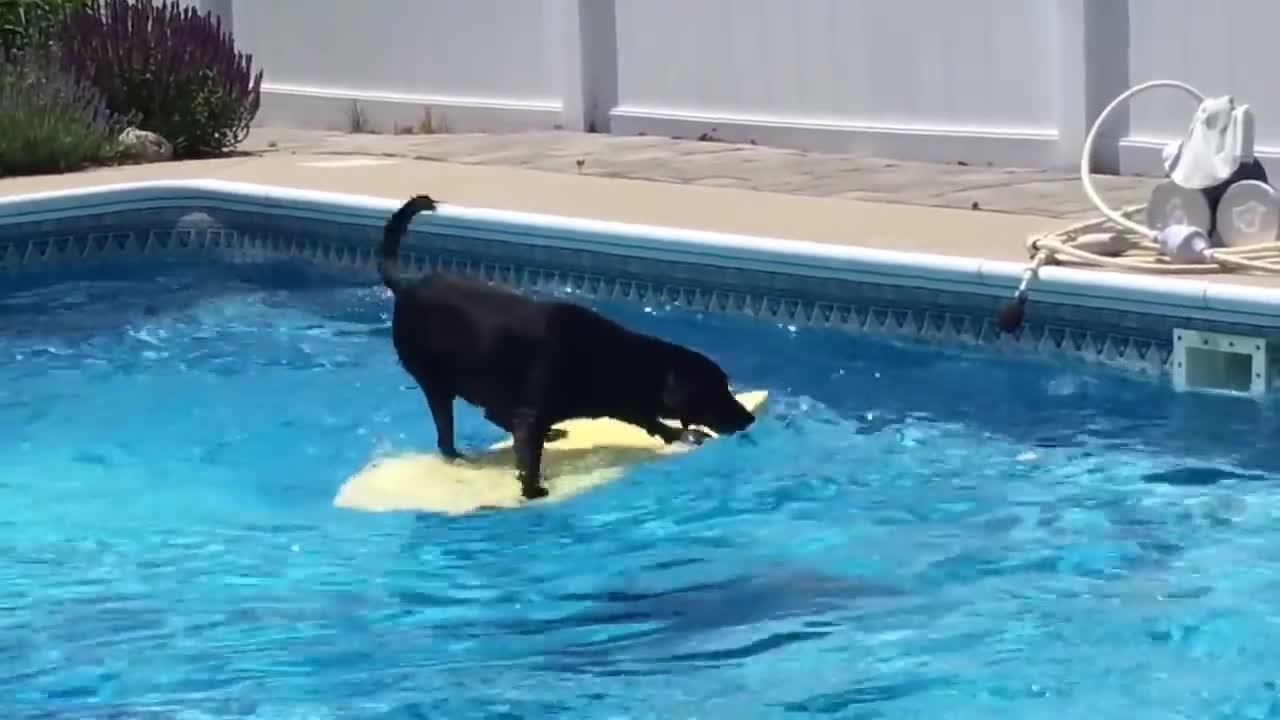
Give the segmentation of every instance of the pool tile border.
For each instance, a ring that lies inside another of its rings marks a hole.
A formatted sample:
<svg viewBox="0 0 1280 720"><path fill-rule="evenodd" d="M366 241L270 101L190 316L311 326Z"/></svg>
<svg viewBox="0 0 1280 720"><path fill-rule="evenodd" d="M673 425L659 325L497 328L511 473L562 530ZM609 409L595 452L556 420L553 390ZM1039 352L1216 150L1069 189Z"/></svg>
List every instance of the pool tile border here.
<svg viewBox="0 0 1280 720"><path fill-rule="evenodd" d="M1174 326L1266 337L1272 358L1280 358L1280 292L1189 282L1051 268L1035 287L1027 324L1015 335L999 333L992 320L1022 271L1017 265L899 253L860 253L802 243L773 244L755 237L735 246L730 236L660 229L672 237L653 238L653 228L569 221L561 227L544 216L443 206L440 214L417 221L402 248L407 275L429 267L458 272L520 289L564 291L583 297L685 307L696 311L736 314L785 325L832 328L907 341L1059 356L1159 376L1169 372ZM294 258L354 280L376 282L374 252L384 218L399 202L358 196L334 196L258 186L221 188L219 183L172 183L150 188L126 187L79 195L80 203L65 202L69 198L0 199L0 273L22 273L99 260L197 255L241 264ZM1272 359L1271 385L1276 386L1280 364Z"/></svg>
<svg viewBox="0 0 1280 720"><path fill-rule="evenodd" d="M813 279L766 272L692 266L624 258L618 264L588 252L540 248L509 242L460 237L415 230L406 238L403 256L406 275L417 275L429 268L460 273L519 289L568 292L586 298L677 306L704 312L731 313L799 327L825 327L910 341L975 346L1071 357L1158 375L1168 369L1172 344L1143 332L1151 317L1134 318L1122 313L1090 312L1091 321L1109 324L1112 330L1074 328L1080 308L1053 305L1048 321L1031 321L1018 335L999 334L990 318L1001 300L939 290ZM205 213L177 209L139 216L129 212L95 217L77 233L65 227L13 225L0 231L0 270L29 273L76 263L145 257L162 258L209 255L235 264L297 259L353 280L376 282L376 229L358 225L336 226L312 220L288 220L267 214L236 217L241 230L226 226ZM148 227L168 215L172 226Z"/></svg>

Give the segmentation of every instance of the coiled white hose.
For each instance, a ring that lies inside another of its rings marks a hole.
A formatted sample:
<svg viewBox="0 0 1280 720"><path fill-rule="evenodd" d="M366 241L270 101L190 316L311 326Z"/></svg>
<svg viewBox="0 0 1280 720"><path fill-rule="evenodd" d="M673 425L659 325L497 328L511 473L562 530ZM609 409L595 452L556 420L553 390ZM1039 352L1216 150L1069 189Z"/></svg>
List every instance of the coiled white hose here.
<svg viewBox="0 0 1280 720"><path fill-rule="evenodd" d="M1146 206L1140 204L1115 211L1102 200L1092 182L1091 161L1095 141L1101 127L1118 106L1141 93L1158 88L1179 89L1200 103L1206 98L1186 83L1168 80L1154 80L1134 86L1113 100L1100 114L1086 135L1080 160L1080 178L1086 196L1105 219L1084 221L1052 234L1034 238L1027 244L1033 260L1024 273L1015 297L1000 313L1000 327L1007 332L1013 332L1022 322L1029 284L1042 266L1052 261L1068 261L1076 264L1136 272L1163 274L1208 274L1229 271L1280 275L1280 242L1270 241L1248 246L1208 248L1204 253L1205 262L1177 263L1162 255L1157 231L1134 220ZM1116 242L1117 229L1122 237Z"/></svg>

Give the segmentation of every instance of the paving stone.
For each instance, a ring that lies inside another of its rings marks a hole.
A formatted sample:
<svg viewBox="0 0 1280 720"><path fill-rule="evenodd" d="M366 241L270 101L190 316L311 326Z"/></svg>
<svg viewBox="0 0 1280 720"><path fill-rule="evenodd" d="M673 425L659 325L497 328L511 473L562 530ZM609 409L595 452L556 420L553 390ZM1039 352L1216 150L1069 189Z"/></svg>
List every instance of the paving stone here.
<svg viewBox="0 0 1280 720"><path fill-rule="evenodd" d="M501 165L548 171L729 187L819 197L838 197L934 207L972 208L974 202L983 210L1074 219L1098 214L1086 198L1074 172L909 162L849 155L824 154L740 144L647 136L620 136L562 131L490 134L376 135L256 127L242 149L254 153L360 154L405 157L481 165ZM1102 196L1116 207L1144 201L1156 181L1150 178L1102 176L1094 180Z"/></svg>

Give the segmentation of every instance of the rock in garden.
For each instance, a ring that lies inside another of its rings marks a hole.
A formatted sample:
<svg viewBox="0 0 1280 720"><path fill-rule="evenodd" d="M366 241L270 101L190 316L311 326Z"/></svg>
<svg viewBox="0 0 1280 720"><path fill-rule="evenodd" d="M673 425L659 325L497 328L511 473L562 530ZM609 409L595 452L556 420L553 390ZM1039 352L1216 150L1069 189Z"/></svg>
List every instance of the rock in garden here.
<svg viewBox="0 0 1280 720"><path fill-rule="evenodd" d="M174 150L172 144L156 133L135 128L129 128L120 134L121 155L124 159L141 162L158 162L172 159Z"/></svg>

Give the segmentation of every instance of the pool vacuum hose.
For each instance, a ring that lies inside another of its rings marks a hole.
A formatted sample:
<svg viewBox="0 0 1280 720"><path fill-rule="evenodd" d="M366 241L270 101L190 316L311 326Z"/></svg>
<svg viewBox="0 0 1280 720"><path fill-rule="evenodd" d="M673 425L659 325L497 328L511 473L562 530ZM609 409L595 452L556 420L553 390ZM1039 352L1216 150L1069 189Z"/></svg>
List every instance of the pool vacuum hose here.
<svg viewBox="0 0 1280 720"><path fill-rule="evenodd" d="M1134 272L1181 275L1232 272L1280 274L1280 244L1271 225L1263 230L1264 241L1241 245L1238 236L1231 246L1222 246L1220 233L1215 231L1213 217L1225 194L1238 189L1238 195L1263 196L1261 210L1273 218L1280 213L1280 196L1266 184L1266 172L1257 158L1242 159L1234 173L1222 183L1199 191L1204 200L1197 202L1201 217L1198 225L1181 213L1158 230L1135 221L1143 209L1150 210L1154 203L1113 210L1100 198L1091 180L1091 157L1098 130L1117 107L1140 93L1163 87L1180 90L1203 104L1206 97L1191 87L1178 81L1156 80L1134 86L1113 100L1096 119L1085 139L1080 162L1080 178L1085 194L1104 218L1086 221L1047 235L1033 237L1026 242L1030 261L1013 298L1001 309L997 321L1002 332L1014 333L1024 320L1030 285L1044 265L1051 262L1073 262L1086 266ZM1168 201L1169 208L1186 199L1185 193ZM1238 212L1238 199L1229 209ZM1251 198L1243 207L1259 202ZM1224 225L1219 212L1216 225Z"/></svg>

